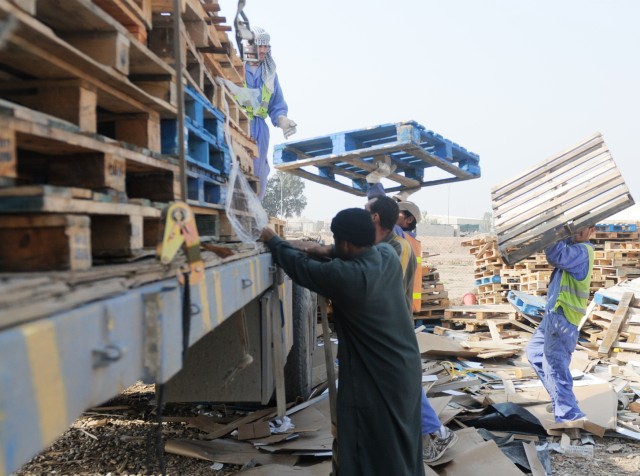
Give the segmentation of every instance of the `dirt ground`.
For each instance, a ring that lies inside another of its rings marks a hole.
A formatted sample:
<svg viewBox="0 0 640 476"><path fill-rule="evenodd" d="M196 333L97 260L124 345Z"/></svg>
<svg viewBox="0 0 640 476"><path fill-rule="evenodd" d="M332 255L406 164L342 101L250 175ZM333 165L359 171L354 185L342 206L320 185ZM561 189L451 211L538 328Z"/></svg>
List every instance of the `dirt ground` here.
<svg viewBox="0 0 640 476"><path fill-rule="evenodd" d="M423 263L438 270L440 279L449 297L451 306L461 304L463 295L474 290L474 256L469 253L468 248L461 246L461 242L468 239L459 237L446 237L418 236L417 239L421 242L423 253Z"/></svg>
<svg viewBox="0 0 640 476"><path fill-rule="evenodd" d="M67 475L126 475L159 474L158 453L158 429L153 387L137 384L102 407L89 410L80 418L50 447L32 459L14 476ZM556 476L572 476L576 475L607 476L622 474L640 475L640 442L609 437L595 438L595 456L591 460L551 452L552 467ZM441 281L448 291L452 305L458 305L464 294L473 290L473 258L460 243L465 238L420 237L424 250L431 256L425 260L439 270ZM221 469L214 469L212 462L162 453L166 474L219 476L233 474L243 469L237 466L226 465ZM186 405L165 408L164 415L186 415L193 416L203 413L218 415L222 418L233 412L222 406ZM162 423L162 438L204 438L206 434L183 423Z"/></svg>

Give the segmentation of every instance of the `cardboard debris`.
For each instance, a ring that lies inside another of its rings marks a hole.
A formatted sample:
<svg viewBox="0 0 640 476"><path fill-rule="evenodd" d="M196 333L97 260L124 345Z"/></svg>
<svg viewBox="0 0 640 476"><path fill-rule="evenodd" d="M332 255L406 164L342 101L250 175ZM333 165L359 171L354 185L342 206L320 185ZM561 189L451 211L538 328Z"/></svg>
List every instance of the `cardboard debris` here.
<svg viewBox="0 0 640 476"><path fill-rule="evenodd" d="M297 462L298 456L283 454L270 454L261 452L249 443L236 441L229 439L218 439L213 441L197 440L170 440L165 443L165 451L174 454L228 464L241 465L245 465L253 461L261 465L272 464L282 464L291 466Z"/></svg>
<svg viewBox="0 0 640 476"><path fill-rule="evenodd" d="M449 463L437 472L442 476L473 476L489 474L493 476L522 476L525 474L516 467L502 452L494 441L487 441L476 445L470 448L458 455Z"/></svg>
<svg viewBox="0 0 640 476"><path fill-rule="evenodd" d="M292 466L288 466L277 464L273 464L255 467L242 472L241 474L247 476L325 476L331 473L332 466L330 461L316 464L308 467Z"/></svg>

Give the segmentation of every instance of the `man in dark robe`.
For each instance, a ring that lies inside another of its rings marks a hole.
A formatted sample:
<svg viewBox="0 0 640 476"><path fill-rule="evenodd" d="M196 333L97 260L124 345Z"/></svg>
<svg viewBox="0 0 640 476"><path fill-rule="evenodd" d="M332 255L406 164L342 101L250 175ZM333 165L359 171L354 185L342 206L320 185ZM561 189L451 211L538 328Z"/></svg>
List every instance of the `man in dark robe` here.
<svg viewBox="0 0 640 476"><path fill-rule="evenodd" d="M339 382L337 401L338 455L340 476L411 476L424 474L421 441L420 402L421 362L412 320L405 302L401 265L396 252L390 245L383 243L374 246L375 230L370 214L365 210L354 208L340 211L330 224L334 237L334 258L326 262L315 261L305 252L295 248L265 227L259 240L267 243L277 264L297 283L332 300L338 340Z"/></svg>

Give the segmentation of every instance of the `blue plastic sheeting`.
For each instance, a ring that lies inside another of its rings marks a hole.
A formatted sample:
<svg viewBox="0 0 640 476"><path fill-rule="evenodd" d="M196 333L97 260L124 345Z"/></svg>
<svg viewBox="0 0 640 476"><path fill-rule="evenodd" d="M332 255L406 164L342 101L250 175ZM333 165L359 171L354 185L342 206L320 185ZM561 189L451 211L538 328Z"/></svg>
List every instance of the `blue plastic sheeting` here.
<svg viewBox="0 0 640 476"><path fill-rule="evenodd" d="M397 169L386 179L393 185L384 187L388 193L409 188L429 186L471 179L480 177L479 156L474 153L413 121L386 124L355 130L339 132L320 137L275 145L273 163L277 169L360 196L365 196L368 186L365 177L376 168L376 159L388 158Z"/></svg>

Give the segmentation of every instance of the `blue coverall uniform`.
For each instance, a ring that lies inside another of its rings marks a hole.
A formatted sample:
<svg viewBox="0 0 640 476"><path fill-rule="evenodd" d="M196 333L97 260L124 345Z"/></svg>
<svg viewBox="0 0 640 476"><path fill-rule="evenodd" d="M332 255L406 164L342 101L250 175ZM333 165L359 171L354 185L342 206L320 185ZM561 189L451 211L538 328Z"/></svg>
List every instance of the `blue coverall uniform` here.
<svg viewBox="0 0 640 476"><path fill-rule="evenodd" d="M561 307L553 311L559 294L562 271L569 272L577 280L585 279L590 268L589 253L585 246L594 246L590 243L573 243L572 239L568 238L546 248L545 253L548 262L555 267L551 277L544 317L530 341L526 350L527 357L551 398L556 422L575 420L586 416L578 406L573 390L573 381L569 367L572 355L577 343L579 332L578 327L567 320Z"/></svg>
<svg viewBox="0 0 640 476"><path fill-rule="evenodd" d="M250 135L256 142L258 146L258 157L254 159L254 173L260 180L259 199L263 198L266 190L267 180L270 170L268 159L268 151L270 136L269 128L265 120L260 117L254 116L250 124ZM277 118L282 115L287 117L288 111L288 106L285 100L276 73L274 81L274 90L269 102L268 111L268 115L273 125L277 127ZM263 82L262 77L262 64L255 68L248 66L245 69L245 80L247 88L253 88L262 91Z"/></svg>

